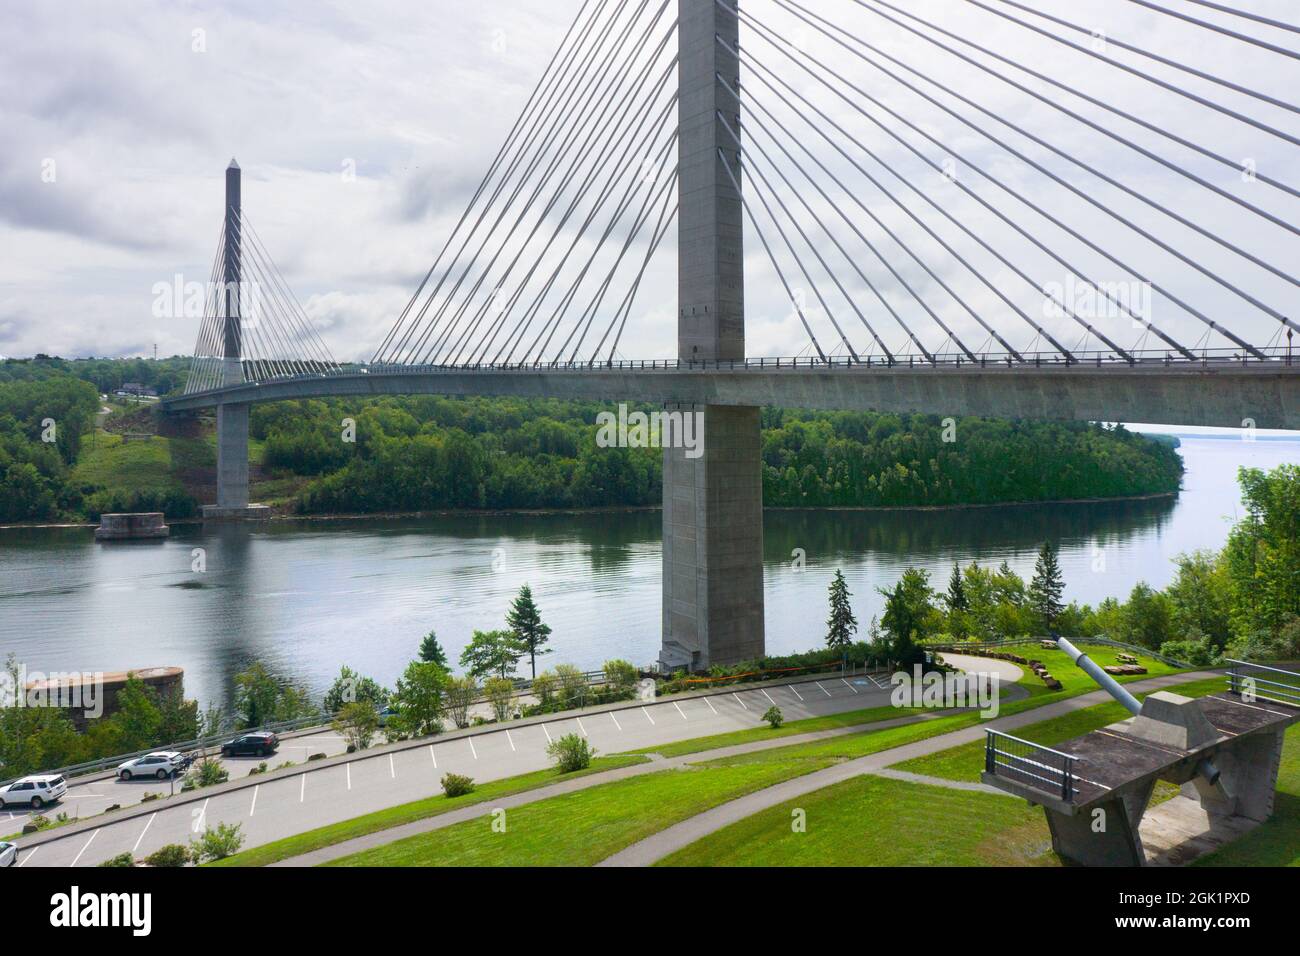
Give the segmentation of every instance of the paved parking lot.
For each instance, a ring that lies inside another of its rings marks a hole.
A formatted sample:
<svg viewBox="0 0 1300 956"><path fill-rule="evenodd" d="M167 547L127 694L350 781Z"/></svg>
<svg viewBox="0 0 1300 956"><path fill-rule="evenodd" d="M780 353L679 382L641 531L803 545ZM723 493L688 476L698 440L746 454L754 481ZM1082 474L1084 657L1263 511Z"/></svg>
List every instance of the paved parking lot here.
<svg viewBox="0 0 1300 956"><path fill-rule="evenodd" d="M392 752L362 754L344 763L276 776L255 785L180 804L161 800L156 811L127 819L105 818L103 825L73 833L46 835L47 841L34 844L36 835L19 840L19 866L89 866L126 851L140 858L168 843L186 843L206 826L241 823L245 848L439 793L442 774L453 771L486 782L550 767L545 751L550 741L569 733L579 733L605 755L697 737L760 726L762 712L776 704L788 721L887 704L888 686L860 676L744 689L713 695L562 716L539 723L520 723L453 738L436 737ZM125 783L110 779L74 787L65 801L71 814L74 799L84 815L113 803L136 804L146 790L168 792L165 782ZM336 734L326 733L283 741L280 752L266 762L272 767L288 758L300 763L310 752L341 753L346 749ZM244 776L260 759L227 759L233 781Z"/></svg>

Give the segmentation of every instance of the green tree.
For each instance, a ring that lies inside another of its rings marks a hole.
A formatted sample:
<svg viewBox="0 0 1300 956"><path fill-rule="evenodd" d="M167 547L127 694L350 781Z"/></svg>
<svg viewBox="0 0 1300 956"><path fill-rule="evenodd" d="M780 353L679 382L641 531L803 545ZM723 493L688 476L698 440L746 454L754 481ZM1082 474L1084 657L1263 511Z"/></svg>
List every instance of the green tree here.
<svg viewBox="0 0 1300 956"><path fill-rule="evenodd" d="M406 739L433 735L441 732L445 705L445 694L449 676L443 668L434 663L414 661L410 663L396 684L390 703L396 712L389 718L385 729L390 739Z"/></svg>
<svg viewBox="0 0 1300 956"><path fill-rule="evenodd" d="M1172 621L1171 604L1167 596L1155 590L1144 582L1139 582L1132 590L1119 618L1122 631L1121 640L1156 650L1172 638Z"/></svg>
<svg viewBox="0 0 1300 956"><path fill-rule="evenodd" d="M461 666L469 675L481 679L494 674L502 678L514 676L517 665L525 650L512 630L496 630L484 632L475 630L470 642L463 651L459 660Z"/></svg>
<svg viewBox="0 0 1300 956"><path fill-rule="evenodd" d="M1234 636L1244 637L1260 629L1274 635L1290 618L1300 615L1300 466L1285 464L1267 473L1257 469L1241 468L1237 474L1247 515L1231 529L1224 554L1231 585L1231 619Z"/></svg>
<svg viewBox="0 0 1300 956"><path fill-rule="evenodd" d="M326 714L338 714L348 703L363 702L371 705L376 714L388 705L389 692L372 678L363 676L344 665L323 700L323 709Z"/></svg>
<svg viewBox="0 0 1300 956"><path fill-rule="evenodd" d="M514 700L515 689L512 681L502 677L492 677L484 682L484 693L493 710L495 718L498 722L503 722L509 719Z"/></svg>
<svg viewBox="0 0 1300 956"><path fill-rule="evenodd" d="M1231 613L1232 585L1226 562L1216 553L1202 550L1180 556L1176 559L1177 577L1165 591L1171 602L1175 632L1179 635L1176 639L1193 640L1192 633L1197 632L1205 637L1214 649L1221 651L1231 638Z"/></svg>
<svg viewBox="0 0 1300 956"><path fill-rule="evenodd" d="M1064 606L1061 600L1064 588L1063 577L1057 559L1056 552L1050 542L1044 542L1039 553L1029 590L1029 594L1032 605L1048 632L1052 634Z"/></svg>
<svg viewBox="0 0 1300 956"><path fill-rule="evenodd" d="M379 715L374 703L370 700L346 701L340 706L332 723L332 728L341 735L352 751L366 750L371 744L379 728Z"/></svg>
<svg viewBox="0 0 1300 956"><path fill-rule="evenodd" d="M945 601L950 611L967 611L971 607L967 596L962 574L958 564L954 563L945 597Z"/></svg>
<svg viewBox="0 0 1300 956"><path fill-rule="evenodd" d="M923 653L916 645L917 641L927 635L934 619L933 592L929 585L927 571L908 567L893 588L879 589L885 600L885 609L881 619L882 626L889 639L888 655L895 665L902 667L910 666L922 659Z"/></svg>
<svg viewBox="0 0 1300 956"><path fill-rule="evenodd" d="M530 657L531 677L536 678L536 657L541 654L550 653L549 649L543 647L548 641L552 629L542 621L528 584L523 584L506 617L506 623L514 634L518 644Z"/></svg>
<svg viewBox="0 0 1300 956"><path fill-rule="evenodd" d="M237 724L240 729L252 728L279 721L286 721L311 715L316 711L305 691L274 675L258 660L235 677L235 706Z"/></svg>
<svg viewBox="0 0 1300 956"><path fill-rule="evenodd" d="M470 676L450 678L447 683L445 693L445 711L457 728L463 729L469 726L469 710L480 690L476 679Z"/></svg>
<svg viewBox="0 0 1300 956"><path fill-rule="evenodd" d="M431 630L421 641L418 655L420 660L427 663L434 663L446 669L450 669L449 661L444 650L438 640L435 631Z"/></svg>
<svg viewBox="0 0 1300 956"><path fill-rule="evenodd" d="M837 569L829 588L829 600L830 612L827 624L828 629L826 639L827 646L834 649L843 650L850 646L857 631L858 625L850 604L851 595L841 570Z"/></svg>

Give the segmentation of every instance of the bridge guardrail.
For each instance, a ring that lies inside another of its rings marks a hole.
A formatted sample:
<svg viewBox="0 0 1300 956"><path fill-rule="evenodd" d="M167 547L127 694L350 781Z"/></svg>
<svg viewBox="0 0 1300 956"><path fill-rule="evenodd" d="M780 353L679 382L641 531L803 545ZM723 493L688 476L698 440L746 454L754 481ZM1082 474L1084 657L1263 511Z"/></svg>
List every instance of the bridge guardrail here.
<svg viewBox="0 0 1300 956"><path fill-rule="evenodd" d="M1234 659L1226 659L1231 666L1227 679L1230 692L1243 696L1245 690L1252 699L1265 700L1300 709L1300 673L1281 668Z"/></svg>
<svg viewBox="0 0 1300 956"><path fill-rule="evenodd" d="M1074 767L1077 757L994 730L987 730L986 735L985 772L1049 794L1069 803L1076 791Z"/></svg>

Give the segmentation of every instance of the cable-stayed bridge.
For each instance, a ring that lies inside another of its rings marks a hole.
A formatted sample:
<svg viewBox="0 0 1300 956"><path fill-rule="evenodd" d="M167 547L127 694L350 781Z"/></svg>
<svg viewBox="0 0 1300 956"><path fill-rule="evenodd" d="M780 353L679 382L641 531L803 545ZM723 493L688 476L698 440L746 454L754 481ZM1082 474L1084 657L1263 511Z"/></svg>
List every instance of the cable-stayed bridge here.
<svg viewBox="0 0 1300 956"><path fill-rule="evenodd" d="M760 405L1300 429L1300 389L1291 357L1300 239L1300 107L1286 99L1300 79L1300 27L1209 0L1105 0L1086 12L1048 0L585 0L477 189L401 313L365 364L336 362L242 211L239 166L226 170L227 202L187 394L166 403L168 411L218 408L218 517L248 515L247 408L257 401L411 393L484 394L656 402L703 412L704 455L664 450L664 664L699 667L757 657L763 650L759 409ZM759 357L746 348L747 323L790 349ZM676 303L664 303L661 262L676 247ZM659 342L661 358L625 355L629 340Z"/></svg>

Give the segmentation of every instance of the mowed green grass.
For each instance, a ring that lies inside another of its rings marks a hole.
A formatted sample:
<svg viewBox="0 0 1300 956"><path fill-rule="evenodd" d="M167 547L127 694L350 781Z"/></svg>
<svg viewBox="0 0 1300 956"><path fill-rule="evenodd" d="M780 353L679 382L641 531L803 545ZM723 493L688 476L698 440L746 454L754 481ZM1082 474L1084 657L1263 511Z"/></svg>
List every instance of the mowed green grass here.
<svg viewBox="0 0 1300 956"><path fill-rule="evenodd" d="M1273 816L1259 827L1218 851L1195 862L1196 866L1280 866L1293 867L1300 866L1300 724L1289 729L1286 733Z"/></svg>
<svg viewBox="0 0 1300 956"><path fill-rule="evenodd" d="M73 472L73 483L123 491L162 492L181 489L181 483L172 470L183 466L181 461L192 461L199 451L192 447L200 442L155 436L149 440L125 441L121 437L98 429L92 442L83 440L81 453Z"/></svg>
<svg viewBox="0 0 1300 956"><path fill-rule="evenodd" d="M1013 798L867 776L863 776L807 794L754 815L711 834L658 862L662 866L937 866L1057 865L1042 812ZM795 827L800 815L805 828L802 833Z"/></svg>
<svg viewBox="0 0 1300 956"><path fill-rule="evenodd" d="M595 758L588 769L562 775L550 769L480 784L472 793L452 799L443 793L302 833L247 850L207 865L211 866L242 867L264 866L355 838L446 813L465 806L479 804L565 781L648 762L648 758L636 754Z"/></svg>
<svg viewBox="0 0 1300 956"><path fill-rule="evenodd" d="M1047 746L1051 746L1125 719L1130 715L1120 703L1111 701L1017 729L1012 735ZM944 779L969 782L978 780L984 766L984 743L983 739L900 763L896 769ZM1198 697L1225 689L1224 679L1215 677L1175 685L1167 689L1187 697Z"/></svg>
<svg viewBox="0 0 1300 956"><path fill-rule="evenodd" d="M1022 664L1025 675L1017 682L1035 696L1096 690L1098 685L1062 651L1040 647L1036 644L1009 647L1005 649L1010 653L1043 663L1047 669L1063 686L1060 692L1050 691L1039 677ZM1076 645L1101 667L1119 664L1118 655L1127 652L1100 645L1089 644L1083 641L1075 641ZM1149 670L1147 674L1115 678L1122 683L1143 680L1178 672L1179 669L1141 654L1135 654L1141 664Z"/></svg>
<svg viewBox="0 0 1300 956"><path fill-rule="evenodd" d="M426 834L413 836L326 864L344 866L589 866L658 831L740 796L828 766L833 760L777 760L713 761L649 774L599 786L505 811L503 832L493 826L499 817L489 812L480 818Z"/></svg>

